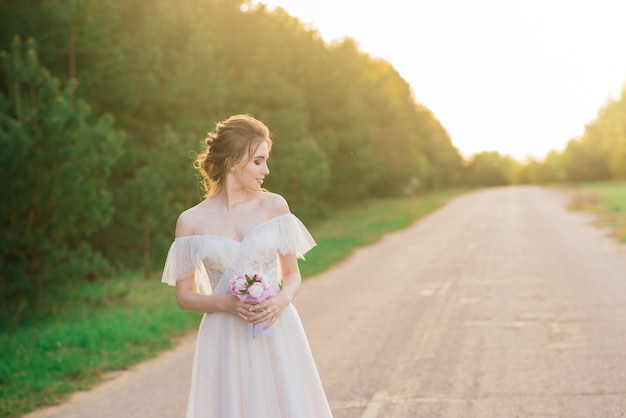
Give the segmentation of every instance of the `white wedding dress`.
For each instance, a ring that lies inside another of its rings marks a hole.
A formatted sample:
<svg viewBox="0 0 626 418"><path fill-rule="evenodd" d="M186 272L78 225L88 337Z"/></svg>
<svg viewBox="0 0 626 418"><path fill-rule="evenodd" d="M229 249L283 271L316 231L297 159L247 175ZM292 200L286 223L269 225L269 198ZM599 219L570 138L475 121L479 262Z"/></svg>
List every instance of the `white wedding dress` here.
<svg viewBox="0 0 626 418"><path fill-rule="evenodd" d="M301 321L295 308L291 303L272 326L273 335L253 338L248 335L248 322L227 312L208 313L203 316L198 334L187 414L187 418L308 418L323 418L332 416ZM293 214L289 213L271 219L254 227L241 242L225 237L206 235L198 235L176 238L169 251L164 269L162 281L175 286L176 280L195 275L196 292L204 294L228 294L231 277L243 274L260 274L268 280L275 291L280 291L281 277L277 254L295 254L299 259L316 244L303 224Z"/></svg>

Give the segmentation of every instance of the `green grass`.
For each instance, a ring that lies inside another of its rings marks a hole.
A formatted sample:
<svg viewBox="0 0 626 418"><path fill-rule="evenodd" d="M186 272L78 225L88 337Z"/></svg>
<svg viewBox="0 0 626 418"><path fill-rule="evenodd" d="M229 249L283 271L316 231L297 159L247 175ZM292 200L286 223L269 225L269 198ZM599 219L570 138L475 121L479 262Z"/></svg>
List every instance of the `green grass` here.
<svg viewBox="0 0 626 418"><path fill-rule="evenodd" d="M408 227L418 219L440 207L451 197L459 194L459 191L447 191L445 192L433 193L416 198L406 199L388 199L369 202L362 207L341 211L318 225L313 225L310 230L318 245L306 254L306 261L300 264L301 273L305 278L322 272L336 263L346 258L356 248L374 243L386 233Z"/></svg>
<svg viewBox="0 0 626 418"><path fill-rule="evenodd" d="M598 221L600 225L611 227L612 236L621 242L626 242L626 182L614 182L587 183L581 185L573 191L573 197L571 208L575 210L583 210L595 213L598 217Z"/></svg>
<svg viewBox="0 0 626 418"><path fill-rule="evenodd" d="M180 311L176 304L173 289L159 283L158 275L147 278L140 274L129 274L122 277L78 286L63 296L60 309L53 315L36 317L20 325L17 329L0 331L0 417L17 417L37 408L62 402L74 391L87 389L99 381L106 372L125 369L175 345L177 337L198 326L200 315ZM451 191L426 195L418 198L372 201L356 209L340 211L326 220L311 226L311 231L319 245L307 254L307 261L301 264L302 275L306 278L324 271L350 254L355 248L373 243L385 233L404 228L445 203L448 198L460 193Z"/></svg>
<svg viewBox="0 0 626 418"><path fill-rule="evenodd" d="M199 324L199 316L181 311L177 306L171 289L159 284L156 276L148 279L139 275L135 275L77 287L71 296L72 300L57 315L30 320L15 330L1 332L0 337L0 417L17 417L35 408L60 402L72 392L88 388L99 380L105 372L124 369L173 346L176 336Z"/></svg>

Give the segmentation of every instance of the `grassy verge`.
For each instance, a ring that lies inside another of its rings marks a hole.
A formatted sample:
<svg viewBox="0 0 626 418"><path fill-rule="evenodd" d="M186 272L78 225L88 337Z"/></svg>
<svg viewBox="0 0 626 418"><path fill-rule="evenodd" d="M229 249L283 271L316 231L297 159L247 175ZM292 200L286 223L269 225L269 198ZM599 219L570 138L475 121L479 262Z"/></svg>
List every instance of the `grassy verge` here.
<svg viewBox="0 0 626 418"><path fill-rule="evenodd" d="M139 274L78 287L69 295L72 301L54 316L34 319L12 331L2 332L0 336L0 417L17 417L38 407L55 404L63 400L72 392L85 389L97 382L105 372L120 370L148 358L173 345L175 336L198 324L198 315L182 312L177 307L171 289L158 285L158 278L147 279Z"/></svg>
<svg viewBox="0 0 626 418"><path fill-rule="evenodd" d="M18 417L36 408L61 402L72 392L89 388L107 372L123 369L154 356L159 352L174 345L178 336L199 325L199 315L181 312L175 303L173 289L160 283L157 276L147 278L139 274L130 274L126 276L77 287L65 296L64 308L52 316L33 319L23 324L17 329L0 331L0 417ZM342 260L356 248L373 243L386 233L403 228L442 205L458 192L441 192L410 199L372 201L359 208L339 212L328 220L312 226L311 231L319 244L307 256L307 261L301 264L302 273L305 278L323 271Z"/></svg>
<svg viewBox="0 0 626 418"><path fill-rule="evenodd" d="M612 236L621 242L626 242L626 182L602 182L600 183L590 183L584 184L576 188L573 192L573 199L570 208L574 210L583 210L592 212L597 215L599 224L603 226L607 226L611 228Z"/></svg>

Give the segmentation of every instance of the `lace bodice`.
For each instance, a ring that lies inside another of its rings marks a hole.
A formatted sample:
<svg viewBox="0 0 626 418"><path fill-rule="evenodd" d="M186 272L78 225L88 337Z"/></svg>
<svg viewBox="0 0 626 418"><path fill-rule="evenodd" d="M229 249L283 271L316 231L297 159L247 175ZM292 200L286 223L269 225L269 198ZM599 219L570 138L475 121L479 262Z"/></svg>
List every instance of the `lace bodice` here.
<svg viewBox="0 0 626 418"><path fill-rule="evenodd" d="M304 258L304 254L316 244L306 227L291 212L273 218L258 225L251 230L241 242L225 237L210 235L195 235L176 238L169 249L161 281L173 286L180 279L194 276L196 292L203 294L226 294L232 277L243 274L260 274L268 280L272 288L278 292L282 278L278 262L278 254L294 254L299 258Z"/></svg>

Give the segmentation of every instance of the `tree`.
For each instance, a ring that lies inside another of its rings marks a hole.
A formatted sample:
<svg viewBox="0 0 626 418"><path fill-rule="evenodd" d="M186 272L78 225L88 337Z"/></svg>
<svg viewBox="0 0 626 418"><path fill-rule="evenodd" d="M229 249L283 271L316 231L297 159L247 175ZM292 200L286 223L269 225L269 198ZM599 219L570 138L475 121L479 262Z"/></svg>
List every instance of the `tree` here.
<svg viewBox="0 0 626 418"><path fill-rule="evenodd" d="M12 32L19 29L37 38L42 60L53 74L75 79L72 94L87 101L93 109L84 123L89 124L105 114L114 115L116 127L126 133L120 158L112 165L108 183L113 222L98 226L87 241L118 268L159 268L171 239L176 215L202 198L189 157L201 150L201 140L216 122L236 113L249 113L267 123L276 136L270 164L275 175L268 178L267 187L284 195L298 214L309 219L322 215L327 207L352 205L368 197L395 196L458 184L463 162L444 127L425 106L417 104L408 84L389 63L362 53L353 39L326 44L318 33L281 9L271 10L244 0L155 0L148 3L138 0L113 0L102 2L71 0L8 0L0 6L0 41L6 42Z"/></svg>
<svg viewBox="0 0 626 418"><path fill-rule="evenodd" d="M509 184L509 175L512 169L515 165L515 160L511 157L507 156L503 156L497 152L493 151L484 151L473 156L470 162L469 168L471 184L478 186L501 186Z"/></svg>
<svg viewBox="0 0 626 418"><path fill-rule="evenodd" d="M578 182L604 180L610 178L610 172L604 159L603 159L597 146L589 137L583 137L578 139L573 139L569 141L564 152L563 159L564 170L569 181Z"/></svg>
<svg viewBox="0 0 626 418"><path fill-rule="evenodd" d="M22 312L44 294L79 277L100 275L107 263L90 247L89 238L98 229L110 221L113 211L108 185L111 167L118 157L125 136L113 127L113 117L106 115L91 117L88 104L75 96L77 82L61 83L39 64L34 41L29 39L25 46L16 35L10 53L4 50L0 53L2 78L6 84L0 92L0 169L1 176L0 194L9 198L8 204L0 206L0 279L2 312L16 321Z"/></svg>
<svg viewBox="0 0 626 418"><path fill-rule="evenodd" d="M189 151L197 146L195 141L182 139L169 125L161 127L161 132L152 140L153 144L149 147L130 147L113 167L111 180L116 185L112 190L112 203L115 208L112 220L94 235L94 244L108 259L115 261L117 269L132 268L141 268L148 273L165 257L164 253L173 238L176 218L183 209L192 206L201 196L199 185L193 171L193 159Z"/></svg>
<svg viewBox="0 0 626 418"><path fill-rule="evenodd" d="M626 179L626 83L618 99L608 101L600 112L598 117L594 122L599 138L597 140L607 166L610 171L613 178Z"/></svg>

